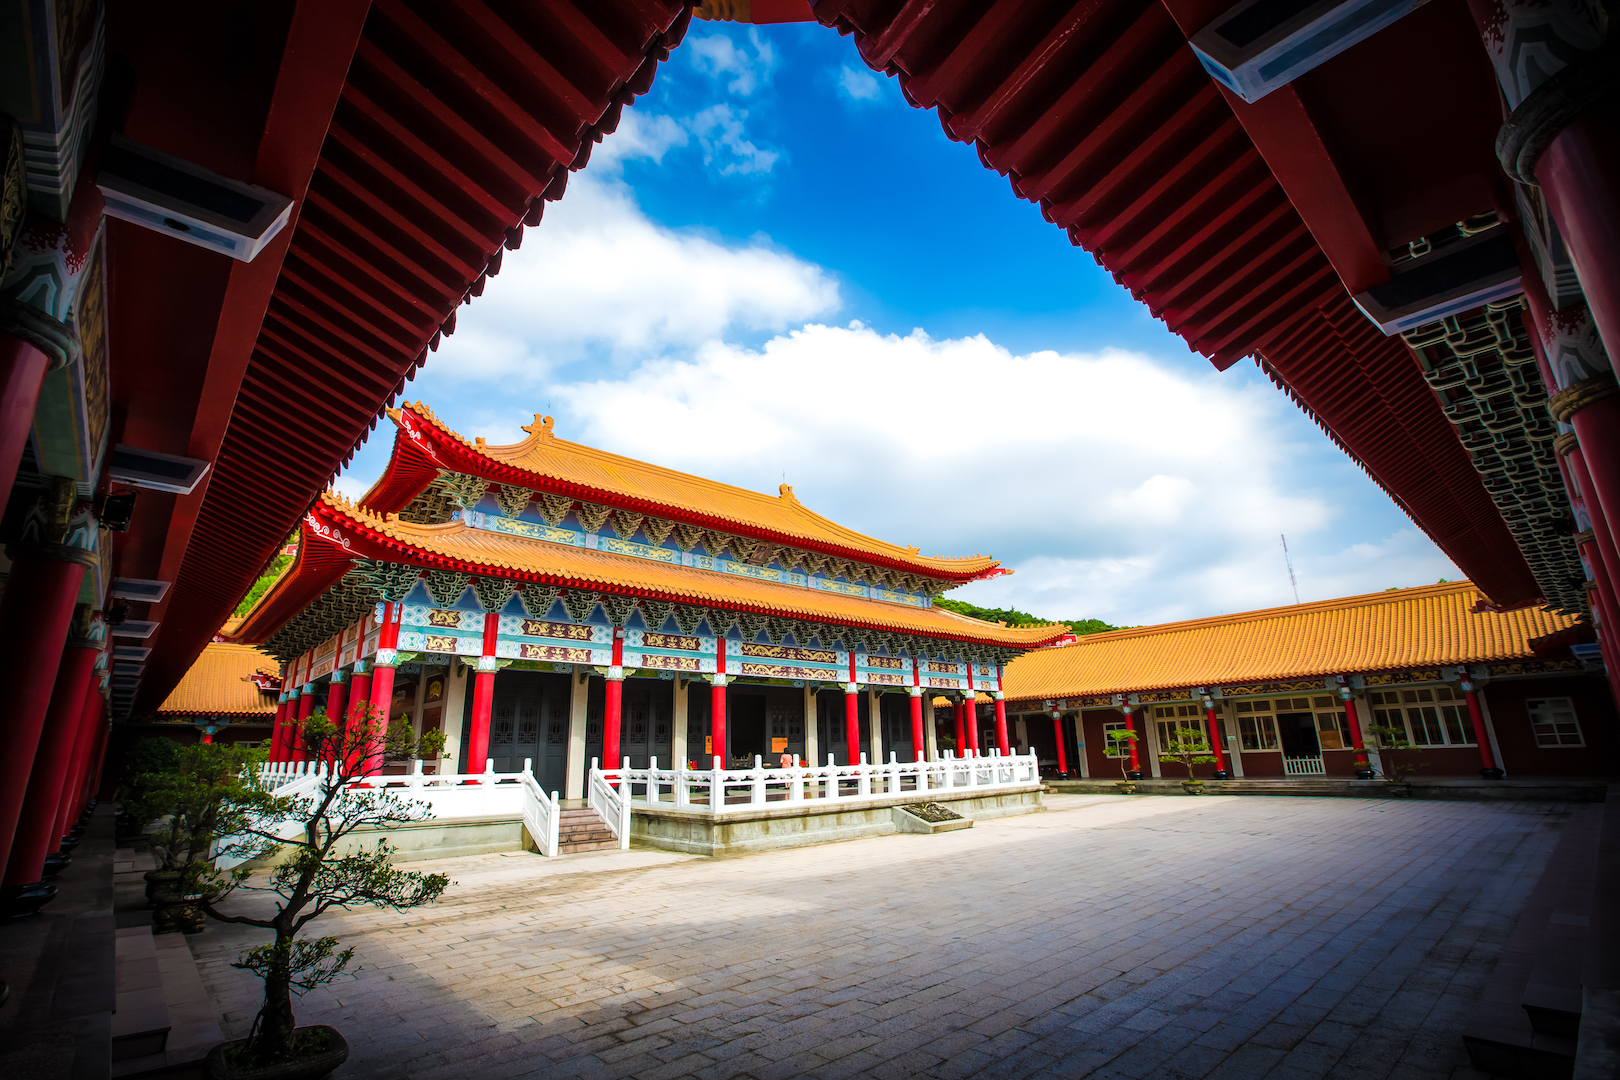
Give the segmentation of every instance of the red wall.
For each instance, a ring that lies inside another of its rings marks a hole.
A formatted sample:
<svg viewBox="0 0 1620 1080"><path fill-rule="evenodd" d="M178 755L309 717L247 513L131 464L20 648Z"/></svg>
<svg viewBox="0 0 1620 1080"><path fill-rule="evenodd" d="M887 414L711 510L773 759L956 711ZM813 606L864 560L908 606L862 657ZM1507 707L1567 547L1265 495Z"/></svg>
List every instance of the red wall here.
<svg viewBox="0 0 1620 1080"><path fill-rule="evenodd" d="M1616 711L1608 682L1594 676L1580 676L1491 682L1485 688L1485 698L1508 776L1589 777L1612 775L1619 771L1620 744L1616 736ZM1524 703L1528 699L1553 697L1570 698L1585 742L1585 747L1538 748ZM1457 771L1472 773L1479 768L1476 758L1471 767ZM1425 770L1427 775L1439 770Z"/></svg>

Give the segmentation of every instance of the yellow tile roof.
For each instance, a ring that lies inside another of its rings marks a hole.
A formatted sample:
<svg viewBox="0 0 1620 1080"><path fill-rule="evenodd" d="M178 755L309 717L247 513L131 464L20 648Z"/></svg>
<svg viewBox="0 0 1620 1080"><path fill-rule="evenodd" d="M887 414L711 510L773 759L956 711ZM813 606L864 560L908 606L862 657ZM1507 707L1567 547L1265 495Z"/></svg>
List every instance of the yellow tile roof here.
<svg viewBox="0 0 1620 1080"><path fill-rule="evenodd" d="M1574 625L1574 618L1530 608L1498 613L1474 613L1473 606L1484 597L1470 582L1464 581L1091 635L1071 645L1041 650L1018 657L1004 672L1005 697L1022 701L1219 685L1423 667L1448 666L1531 657L1530 640Z"/></svg>
<svg viewBox="0 0 1620 1080"><path fill-rule="evenodd" d="M430 525L403 522L393 515L379 516L331 492L323 493L321 503L335 515L428 556L490 570L537 576L575 588L597 587L620 593L645 594L691 604L763 612L795 618L885 629L921 635L1029 648L1050 642L1068 632L1067 626L1006 627L963 616L939 607L918 608L609 553L472 528L459 521Z"/></svg>
<svg viewBox="0 0 1620 1080"><path fill-rule="evenodd" d="M808 545L818 550L837 549L851 558L875 558L904 566L917 573L963 578L997 567L997 560L988 556L950 558L920 555L917 548L891 544L844 527L804 507L785 483L775 497L632 459L558 438L552 433L552 418L536 415L534 424L523 427L530 437L516 444L497 446L470 442L440 421L422 401L409 406L413 413L491 462L525 471L555 484L581 486L721 523L747 535L766 533L781 543ZM399 424L399 408L388 413Z"/></svg>
<svg viewBox="0 0 1620 1080"><path fill-rule="evenodd" d="M248 676L258 672L277 674L280 666L272 657L251 646L215 642L206 645L202 653L157 711L161 714L184 716L270 716L275 712L277 694L259 691Z"/></svg>

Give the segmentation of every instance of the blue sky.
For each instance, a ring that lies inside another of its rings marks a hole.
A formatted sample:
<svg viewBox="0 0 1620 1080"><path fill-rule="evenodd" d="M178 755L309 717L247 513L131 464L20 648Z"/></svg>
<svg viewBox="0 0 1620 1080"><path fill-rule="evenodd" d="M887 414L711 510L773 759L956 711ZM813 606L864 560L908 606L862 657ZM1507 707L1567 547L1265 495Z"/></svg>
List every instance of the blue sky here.
<svg viewBox="0 0 1620 1080"><path fill-rule="evenodd" d="M1304 601L1458 577L1457 571L1368 478L1248 363L1218 374L979 161L972 147L949 142L934 115L907 106L894 80L869 72L848 40L813 24L755 28L697 22L653 85L526 238L408 390L464 434L511 443L538 411L556 416L559 436L766 492L787 481L804 504L851 527L934 554L993 553L1018 572L951 593L976 604L1017 606L1049 618L1096 617L1132 626L1294 602L1279 538L1285 532ZM392 437L382 424L338 485L355 495L381 472Z"/></svg>

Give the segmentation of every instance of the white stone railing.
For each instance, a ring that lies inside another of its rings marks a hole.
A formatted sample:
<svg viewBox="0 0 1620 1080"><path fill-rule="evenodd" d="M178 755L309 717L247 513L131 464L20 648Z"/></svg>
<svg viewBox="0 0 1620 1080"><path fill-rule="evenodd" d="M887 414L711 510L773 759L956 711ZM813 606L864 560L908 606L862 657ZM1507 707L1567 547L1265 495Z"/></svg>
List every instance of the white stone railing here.
<svg viewBox="0 0 1620 1080"><path fill-rule="evenodd" d="M589 774L587 795L588 805L604 823L617 841L620 849L627 849L629 845L631 800L629 782L620 779L616 790L613 782L598 768L596 759L592 759L592 767Z"/></svg>
<svg viewBox="0 0 1620 1080"><path fill-rule="evenodd" d="M1324 776L1326 773L1324 760L1322 756L1289 757L1285 755L1283 759L1285 775L1290 776Z"/></svg>
<svg viewBox="0 0 1620 1080"><path fill-rule="evenodd" d="M528 759L520 772L497 773L489 760L485 772L477 774L444 773L423 774L421 760L416 760L407 774L373 775L355 783L357 788L379 788L399 797L425 805L429 819L446 820L498 816L521 817L537 847L547 856L556 855L561 814L557 792L546 793L534 779ZM282 798L312 795L324 781L328 771L324 763L298 762L294 763L268 763L260 767L261 779L272 794Z"/></svg>
<svg viewBox="0 0 1620 1080"><path fill-rule="evenodd" d="M786 768L765 768L758 756L753 769L731 770L717 768L709 770L659 769L655 758L646 769L621 768L607 775L592 762L592 807L614 828L605 811L626 815L629 810L668 809L720 815L768 807L855 808L908 795L920 801L945 795L959 796L967 792L990 794L1040 785L1037 760L1033 753L1024 755L953 758L923 762L899 762L892 753L888 763L867 764L864 754L858 765L835 765L830 754L826 766L796 764ZM601 787L603 808L597 806L597 790Z"/></svg>

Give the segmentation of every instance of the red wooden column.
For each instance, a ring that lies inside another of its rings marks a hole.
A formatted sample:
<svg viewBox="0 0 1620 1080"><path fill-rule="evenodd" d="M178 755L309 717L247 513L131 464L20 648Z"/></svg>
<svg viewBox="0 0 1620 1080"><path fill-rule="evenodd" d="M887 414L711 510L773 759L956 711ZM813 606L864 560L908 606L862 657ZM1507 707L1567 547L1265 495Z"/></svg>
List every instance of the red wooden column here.
<svg viewBox="0 0 1620 1080"><path fill-rule="evenodd" d="M622 767L621 753L623 666L624 628L613 627L611 662L606 676L603 733L603 771L615 771Z"/></svg>
<svg viewBox="0 0 1620 1080"><path fill-rule="evenodd" d="M848 652L849 660L849 679L845 687L846 737L848 749L847 756L847 764L856 765L861 762L859 712L856 654L852 644Z"/></svg>
<svg viewBox="0 0 1620 1080"><path fill-rule="evenodd" d="M971 707L971 691L969 695L957 703L955 711L955 727L956 757L961 758L967 757L967 730L969 726L969 711Z"/></svg>
<svg viewBox="0 0 1620 1080"><path fill-rule="evenodd" d="M380 771L383 764L383 742L392 701L400 620L400 604L396 602L385 602L377 652L373 665L374 671L371 685L370 706L375 718L365 752L365 773L369 775ZM478 762L480 771L484 763Z"/></svg>
<svg viewBox="0 0 1620 1080"><path fill-rule="evenodd" d="M1129 751L1129 772L1138 775L1133 778L1140 778L1140 770L1138 742L1135 738L1128 741ZM1134 707L1127 701L1121 704L1120 708L1128 731L1136 732L1132 712Z"/></svg>
<svg viewBox="0 0 1620 1080"><path fill-rule="evenodd" d="M1460 683L1470 715L1473 729L1482 762L1481 775L1487 779L1500 779L1505 775L1500 765L1495 759L1491 749L1489 738L1476 686L1473 679L1465 676Z"/></svg>
<svg viewBox="0 0 1620 1080"><path fill-rule="evenodd" d="M49 356L32 342L10 333L0 332L0 486L0 492L10 494L30 431L46 373L52 365Z"/></svg>
<svg viewBox="0 0 1620 1080"><path fill-rule="evenodd" d="M926 759L926 748L923 712L922 691L920 687L914 686L909 688L910 700L910 716L915 760L920 762Z"/></svg>
<svg viewBox="0 0 1620 1080"><path fill-rule="evenodd" d="M1353 698L1353 692L1348 685L1344 685L1338 690L1342 700L1347 725L1351 735L1352 743L1355 752L1356 768L1364 771L1371 768Z"/></svg>
<svg viewBox="0 0 1620 1080"><path fill-rule="evenodd" d="M12 563L4 593L0 595L0 656L6 656L11 675L0 710L6 719L0 726L0 863L8 863L18 822L85 570L94 556L90 551L60 543L16 543L8 547ZM74 487L69 481L67 492L70 498Z"/></svg>
<svg viewBox="0 0 1620 1080"><path fill-rule="evenodd" d="M727 684L726 667L725 638L723 634L717 637L717 671L712 681L711 694L711 746L710 751L711 767L723 768L730 762L726 750L726 688Z"/></svg>
<svg viewBox="0 0 1620 1080"><path fill-rule="evenodd" d="M305 761L311 760L311 756L303 741L303 724L313 714L316 703L316 685L312 682L308 682L302 687L296 721L290 733L289 746L294 760Z"/></svg>
<svg viewBox="0 0 1620 1080"><path fill-rule="evenodd" d="M1220 736L1219 722L1215 709L1212 696L1205 696L1203 702L1206 712L1206 720L1209 743L1216 761L1215 779L1229 779L1226 769L1224 750Z"/></svg>
<svg viewBox="0 0 1620 1080"><path fill-rule="evenodd" d="M26 793L0 890L8 899L33 889L47 873L47 859L58 850L62 838L55 831L58 807L84 707L86 688L90 683L101 642L78 637L70 640L60 663ZM56 859L52 874L67 863ZM39 904L49 900L50 894L39 899Z"/></svg>
<svg viewBox="0 0 1620 1080"><path fill-rule="evenodd" d="M1468 0L1504 99L1511 113L1495 142L1502 166L1512 178L1539 186L1566 247L1601 337L1611 355L1620 354L1620 126L1615 125L1612 85L1604 69L1615 61L1594 8L1581 0Z"/></svg>
<svg viewBox="0 0 1620 1080"><path fill-rule="evenodd" d="M967 672L967 695L964 702L967 711L966 720L967 744L974 756L980 756L979 733L977 719L976 697L977 691L973 682L973 663L969 659L966 664Z"/></svg>
<svg viewBox="0 0 1620 1080"><path fill-rule="evenodd" d="M329 684L325 710L327 718L335 727L339 734L345 729L345 708L347 703L349 690L349 675L344 669L339 668L333 671ZM323 759L328 765L335 764L335 747L329 747Z"/></svg>
<svg viewBox="0 0 1620 1080"><path fill-rule="evenodd" d="M97 726L101 723L104 701L100 689L98 673L93 670L87 686L67 775L57 812L54 835L63 839L68 836L83 806L82 800L89 755L95 740Z"/></svg>
<svg viewBox="0 0 1620 1080"><path fill-rule="evenodd" d="M352 685L349 696L348 715L342 719L345 726L357 715L361 715L370 708L370 697L373 680L372 666L366 661L360 660L355 662L352 677Z"/></svg>
<svg viewBox="0 0 1620 1080"><path fill-rule="evenodd" d="M1057 750L1057 772L1059 780L1067 778L1068 770L1066 755L1065 742L1060 710L1054 708L1051 712L1054 725L1054 733Z"/></svg>
<svg viewBox="0 0 1620 1080"><path fill-rule="evenodd" d="M499 616L494 612L485 612L481 652L477 666L471 715L469 721L468 761L464 764L469 773L483 773L488 765L489 734L493 703L493 681L498 667L496 654Z"/></svg>
<svg viewBox="0 0 1620 1080"><path fill-rule="evenodd" d="M998 689L994 694L994 705L998 746L1001 756L1005 757L1010 755L1010 744L1004 694Z"/></svg>

